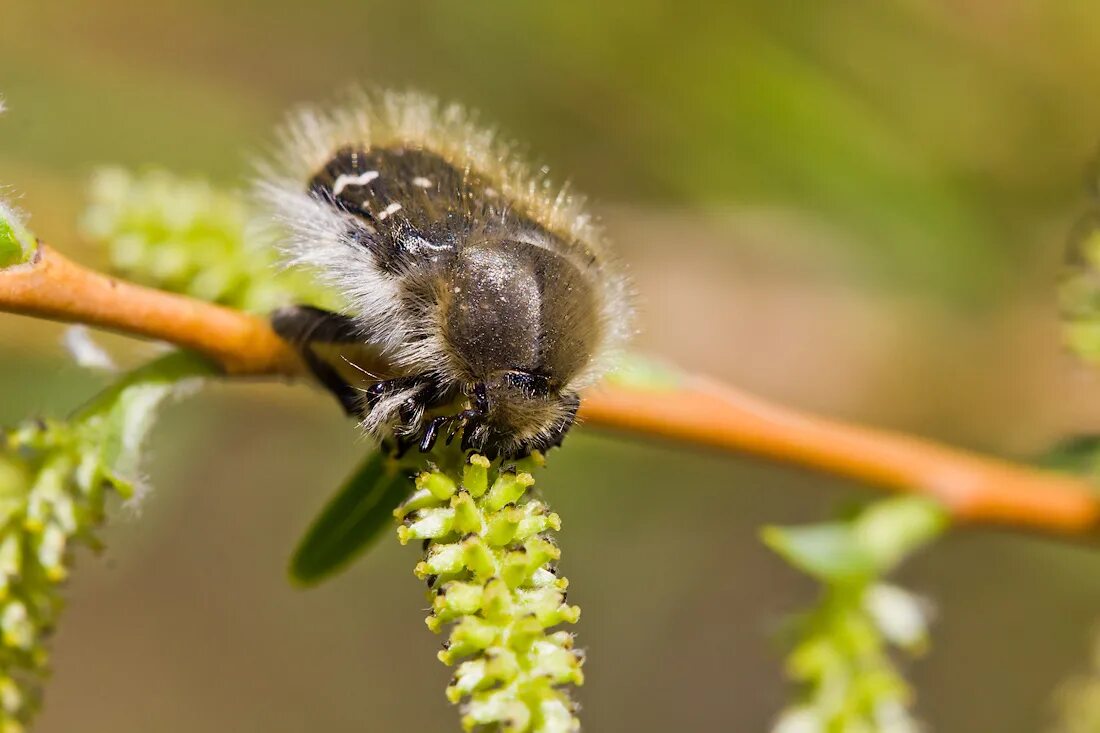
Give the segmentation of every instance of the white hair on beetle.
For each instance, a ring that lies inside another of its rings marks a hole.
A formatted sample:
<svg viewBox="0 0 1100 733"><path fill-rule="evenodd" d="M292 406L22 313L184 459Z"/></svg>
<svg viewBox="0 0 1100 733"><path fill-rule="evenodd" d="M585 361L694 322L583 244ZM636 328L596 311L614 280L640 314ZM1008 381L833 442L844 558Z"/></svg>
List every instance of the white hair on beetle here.
<svg viewBox="0 0 1100 733"><path fill-rule="evenodd" d="M346 314L356 321L398 369L449 378L447 350L436 326L411 320L401 301L401 278L385 271L356 237L356 233L375 233L369 222L337 208L319 194L308 192L306 183L332 159L334 152L350 146L360 149L401 145L431 151L460 171L474 171L485 178L509 208L525 215L567 244L558 251L595 282L598 340L587 365L572 376L565 388L574 392L594 384L614 363L632 330L631 292L627 280L609 250L601 230L586 211L581 198L549 182L545 168L533 169L516 156L515 146L500 139L492 129L479 126L474 116L458 105L444 105L432 97L414 92L356 92L343 104L327 111L305 106L295 111L279 132L277 149L259 166L258 195L290 235L280 243L286 266L309 268L347 300ZM372 430L391 420L401 401L387 397L376 405L363 427ZM337 185L363 185L368 181L345 177Z"/></svg>

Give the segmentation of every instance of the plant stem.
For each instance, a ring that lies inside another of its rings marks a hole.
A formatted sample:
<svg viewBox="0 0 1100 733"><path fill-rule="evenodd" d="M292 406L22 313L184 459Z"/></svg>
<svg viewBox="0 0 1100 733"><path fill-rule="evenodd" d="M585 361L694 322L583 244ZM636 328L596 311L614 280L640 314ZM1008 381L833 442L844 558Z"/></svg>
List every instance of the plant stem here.
<svg viewBox="0 0 1100 733"><path fill-rule="evenodd" d="M40 243L31 262L0 270L0 310L48 319L82 323L128 334L155 338L204 354L220 364L227 374L298 376L305 371L294 351L274 333L267 322L262 318L195 299L145 287L103 275L78 265L47 246Z"/></svg>
<svg viewBox="0 0 1100 733"><path fill-rule="evenodd" d="M775 405L707 378L688 378L678 389L641 395L620 389L600 390L587 397L582 414L590 423L757 455L863 481L869 485L926 495L944 503L955 520L997 524L1061 534L1085 534L1100 528L1100 499L1090 483L1077 478L985 457L904 434L841 422Z"/></svg>
<svg viewBox="0 0 1100 733"><path fill-rule="evenodd" d="M874 487L925 494L944 503L956 520L1005 526L1066 536L1090 535L1100 529L1100 499L1087 481L973 454L914 437L814 416L777 406L708 379L687 376L656 387L605 383L586 393L579 417L588 424L755 455L865 482ZM160 339L202 353L218 363L229 375L300 377L307 373L294 350L277 336L264 319L246 313L110 278L75 264L42 244L28 264L0 269L0 310L69 322L79 322L129 334Z"/></svg>

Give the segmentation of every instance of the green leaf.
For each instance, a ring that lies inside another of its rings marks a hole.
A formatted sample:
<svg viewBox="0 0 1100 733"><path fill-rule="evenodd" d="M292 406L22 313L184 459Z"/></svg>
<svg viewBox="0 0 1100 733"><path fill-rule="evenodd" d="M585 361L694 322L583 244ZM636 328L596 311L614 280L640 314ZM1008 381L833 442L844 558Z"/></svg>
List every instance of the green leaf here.
<svg viewBox="0 0 1100 733"><path fill-rule="evenodd" d="M369 456L348 480L313 523L295 551L290 564L290 574L293 581L304 586L313 585L336 572L364 550L393 520L393 512L410 491L411 483L395 460L380 451Z"/></svg>
<svg viewBox="0 0 1100 733"><path fill-rule="evenodd" d="M825 524L795 527L766 527L762 532L762 538L766 545L783 557L793 566L814 577L824 581L843 582L867 579L873 576L876 570L874 559L856 540L848 525L840 523Z"/></svg>
<svg viewBox="0 0 1100 733"><path fill-rule="evenodd" d="M1083 435L1069 438L1061 442L1038 460L1039 465L1050 470L1060 471L1077 475L1095 475L1100 473L1100 435Z"/></svg>
<svg viewBox="0 0 1100 733"><path fill-rule="evenodd" d="M74 422L78 422L84 431L91 431L97 435L98 468L110 477L118 490L124 493L130 492L139 478L142 445L155 420L156 410L167 397L186 387L189 380L217 374L217 367L209 361L193 353L180 351L171 353L131 372L82 408L74 416Z"/></svg>
<svg viewBox="0 0 1100 733"><path fill-rule="evenodd" d="M18 216L6 205L0 200L0 268L7 267L27 262L32 256L36 248L36 242L34 238L22 224Z"/></svg>
<svg viewBox="0 0 1100 733"><path fill-rule="evenodd" d="M901 496L875 502L862 512L853 525L852 529L855 539L874 561L877 573L882 574L890 571L905 558L938 536L948 527L949 519L947 512L940 503L920 496Z"/></svg>
<svg viewBox="0 0 1100 733"><path fill-rule="evenodd" d="M761 534L764 542L798 569L821 580L836 582L867 581L894 568L902 559L940 534L948 525L947 513L939 503L917 496L903 496L880 501L871 505L850 522L838 522L796 527L767 527Z"/></svg>

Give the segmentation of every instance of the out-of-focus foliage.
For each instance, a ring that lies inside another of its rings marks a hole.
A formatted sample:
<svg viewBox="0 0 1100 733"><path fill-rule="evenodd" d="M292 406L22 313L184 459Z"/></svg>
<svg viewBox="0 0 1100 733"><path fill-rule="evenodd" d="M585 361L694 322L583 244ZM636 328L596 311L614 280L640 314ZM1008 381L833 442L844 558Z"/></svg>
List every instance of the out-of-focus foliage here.
<svg viewBox="0 0 1100 733"><path fill-rule="evenodd" d="M1071 244L1066 273L1060 289L1064 334L1068 347L1082 359L1093 365L1100 365L1100 214L1093 214L1083 221ZM1060 714L1058 723L1052 733L1092 733L1100 729L1100 636L1094 644L1091 673L1072 678L1063 684L1056 695ZM1100 482L1100 435L1083 435L1071 438L1057 445L1041 459L1044 467L1090 478Z"/></svg>
<svg viewBox="0 0 1100 733"><path fill-rule="evenodd" d="M214 372L209 363L188 354L176 353L162 358L126 376L65 421L32 420L3 433L0 445L0 673L0 733L19 732L37 710L41 679L47 671L46 639L56 624L61 607L60 584L69 576L75 545L97 547L96 529L102 521L109 494L131 499L140 487L140 448L161 402L189 378Z"/></svg>
<svg viewBox="0 0 1100 733"><path fill-rule="evenodd" d="M62 5L10 4L0 36L5 92L17 105L0 158L77 172L102 159L212 172L225 180L241 175L243 153L262 147L282 110L295 101L323 98L347 82L423 88L476 106L599 200L754 206L812 221L826 235L811 240L848 258L857 273L871 272L924 289L937 288L958 294L999 291L1033 258L1042 231L1072 203L1082 162L1094 146L1100 102L1082 91L1082 80L1097 77L1098 8L1083 2L969 4L964 11L949 3L821 3L805 6L767 0L709 3L690 13L667 3L520 3L434 4L326 0L315 6L250 0L231 13L214 0L160 6L135 22L128 0L103 0L90 11L70 1ZM36 35L18 31L35 26L57 41L48 64L37 58Z"/></svg>
<svg viewBox="0 0 1100 733"><path fill-rule="evenodd" d="M1100 211L1093 211L1081 220L1071 236L1059 290L1059 300L1062 314L1064 338L1068 347L1083 360L1095 364L1100 363Z"/></svg>
<svg viewBox="0 0 1100 733"><path fill-rule="evenodd" d="M160 170L135 175L118 168L106 168L96 173L91 188L91 203L81 222L88 237L106 246L114 269L124 276L149 285L261 314L292 301L332 307L334 298L303 272L280 269L273 227L257 218L243 193L216 187L203 180L181 178Z"/></svg>
<svg viewBox="0 0 1100 733"><path fill-rule="evenodd" d="M431 613L425 621L434 633L451 624L451 633L438 658L446 665L458 665L446 695L454 703L462 702L464 730L499 730L506 733L567 733L580 729L566 684L582 685L582 654L573 648L573 634L551 628L578 620L580 609L565 602L566 579L554 569L561 553L549 534L560 529L560 519L530 490L535 481L529 471L543 462L537 454L510 468L476 455L466 460L461 451L442 445L433 454L434 467L417 476L415 492L394 513L401 523L397 531L401 542L426 540L425 558L415 568L416 576L428 582Z"/></svg>
<svg viewBox="0 0 1100 733"><path fill-rule="evenodd" d="M799 700L782 713L773 733L914 733L920 729L908 711L913 694L889 655L890 646L915 655L927 646L926 610L922 601L901 588L883 583L881 579L910 554L939 535L947 525L947 515L940 505L919 497L899 497L875 503L850 521L791 528L768 527L764 532L765 542L794 566L819 580L823 586L820 602L796 621L796 642L787 660L787 673L799 686Z"/></svg>
<svg viewBox="0 0 1100 733"><path fill-rule="evenodd" d="M1094 435L1083 435L1073 437L1062 442L1057 445L1041 458L1040 463L1044 468L1092 478L1100 481L1100 436Z"/></svg>
<svg viewBox="0 0 1100 733"><path fill-rule="evenodd" d="M1073 678L1064 683L1057 693L1057 702L1059 710L1059 720L1050 733L1094 733L1100 729L1100 636L1094 641L1091 668L1088 673Z"/></svg>

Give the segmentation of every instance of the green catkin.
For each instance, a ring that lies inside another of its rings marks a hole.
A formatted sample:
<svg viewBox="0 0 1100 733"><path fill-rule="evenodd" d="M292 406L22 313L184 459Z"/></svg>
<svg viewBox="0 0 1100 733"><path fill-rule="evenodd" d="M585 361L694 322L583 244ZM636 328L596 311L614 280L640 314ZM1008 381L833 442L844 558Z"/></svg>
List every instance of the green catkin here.
<svg viewBox="0 0 1100 733"><path fill-rule="evenodd" d="M948 516L942 505L917 496L900 496L875 502L847 521L795 527L764 529L764 541L788 562L822 582L821 598L809 612L802 614L793 628L793 646L786 660L787 675L797 686L796 700L780 714L771 733L917 733L923 728L910 712L914 695L893 659L895 651L918 657L928 645L927 608L919 598L899 587L883 582L883 578L913 553L929 544L947 528Z"/></svg>
<svg viewBox="0 0 1100 733"><path fill-rule="evenodd" d="M159 403L195 378L212 373L216 368L191 354L171 353L128 374L65 420L32 420L0 433L0 733L21 733L40 707L42 682L48 673L48 640L61 614L63 585L72 568L75 547L100 548L97 532L111 494L126 500L135 496L141 446Z"/></svg>
<svg viewBox="0 0 1100 733"><path fill-rule="evenodd" d="M73 545L99 546L94 532L102 520L107 497L111 491L126 498L131 488L105 473L95 454L95 446L84 439L81 426L58 422L33 422L0 436L0 645L0 733L20 733L39 707L41 681L47 672L48 657L46 643L62 607L61 588L71 566Z"/></svg>
<svg viewBox="0 0 1100 733"><path fill-rule="evenodd" d="M530 471L543 462L537 455L509 467L474 454L467 460L447 448L434 454L438 462L415 479L416 491L396 512L400 542L425 541L424 559L415 567L416 576L428 582L431 611L425 622L437 634L450 625L449 637L438 658L456 671L445 693L452 703L461 704L463 729L523 733L563 733L580 730L567 686L583 684L583 654L573 647L573 634L553 628L578 621L580 608L566 604L567 579L558 576L552 567L561 555L549 534L561 528L560 519L530 490L535 483Z"/></svg>
<svg viewBox="0 0 1100 733"><path fill-rule="evenodd" d="M274 229L260 224L244 193L218 188L205 181L188 179L158 169L137 174L115 167L100 169L93 178L89 205L80 222L83 233L108 251L113 271L143 284L260 314L290 303L305 303L336 308L340 301L305 273L279 268Z"/></svg>

